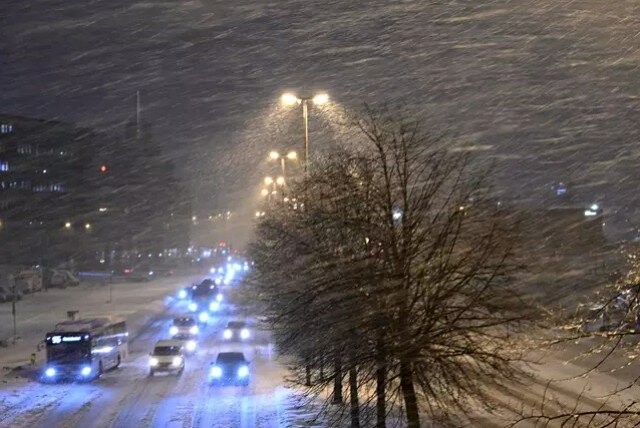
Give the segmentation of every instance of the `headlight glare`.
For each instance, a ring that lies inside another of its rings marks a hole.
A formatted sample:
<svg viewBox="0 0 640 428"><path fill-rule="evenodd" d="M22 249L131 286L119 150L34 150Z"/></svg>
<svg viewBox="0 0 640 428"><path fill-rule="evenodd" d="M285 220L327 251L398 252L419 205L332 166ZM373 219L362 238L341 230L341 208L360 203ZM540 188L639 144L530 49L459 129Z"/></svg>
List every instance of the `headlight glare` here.
<svg viewBox="0 0 640 428"><path fill-rule="evenodd" d="M179 331L177 327L176 326L172 326L169 331L170 335L177 335Z"/></svg>
<svg viewBox="0 0 640 428"><path fill-rule="evenodd" d="M243 328L240 333L241 340L242 339L248 339L250 335L249 329Z"/></svg>
<svg viewBox="0 0 640 428"><path fill-rule="evenodd" d="M84 376L88 376L91 372L92 371L91 367L87 366L86 366L82 368L81 373Z"/></svg>
<svg viewBox="0 0 640 428"><path fill-rule="evenodd" d="M249 374L249 369L246 365L242 365L244 366L239 367L237 374L239 378L244 378L248 376Z"/></svg>
<svg viewBox="0 0 640 428"><path fill-rule="evenodd" d="M223 337L226 339L231 339L233 335L231 330L229 329L225 329L223 333Z"/></svg>
<svg viewBox="0 0 640 428"><path fill-rule="evenodd" d="M210 371L210 373L211 377L216 378L220 378L222 375L222 368L218 366L213 366Z"/></svg>
<svg viewBox="0 0 640 428"><path fill-rule="evenodd" d="M45 370L45 375L48 377L52 377L56 375L56 370L54 368L50 367Z"/></svg>
<svg viewBox="0 0 640 428"><path fill-rule="evenodd" d="M151 367L157 366L158 364L158 360L159 359L151 357L149 362Z"/></svg>
<svg viewBox="0 0 640 428"><path fill-rule="evenodd" d="M181 364L182 362L182 358L178 356L173 358L172 363L175 366L177 366Z"/></svg>

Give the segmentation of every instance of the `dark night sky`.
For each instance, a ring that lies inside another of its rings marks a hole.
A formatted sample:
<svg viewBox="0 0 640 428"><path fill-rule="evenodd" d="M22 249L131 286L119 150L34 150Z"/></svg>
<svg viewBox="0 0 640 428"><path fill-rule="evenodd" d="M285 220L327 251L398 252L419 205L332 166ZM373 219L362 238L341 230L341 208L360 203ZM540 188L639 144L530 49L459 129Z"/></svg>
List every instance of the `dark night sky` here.
<svg viewBox="0 0 640 428"><path fill-rule="evenodd" d="M221 169L213 160L222 149L265 151L269 148L257 124L284 88L318 88L328 90L336 101L344 105L391 100L404 102L427 117L429 125L454 137L457 143L499 160L498 182L513 191L540 194L557 180L572 182L581 200L600 200L612 205L639 203L635 190L640 101L638 80L640 5L637 1L563 0L442 1L400 0L146 1L4 0L0 20L0 111L38 117L67 119L114 132L135 109L135 90L142 90L146 117L153 122L156 134L187 167L187 174L213 188L216 180L202 177L202 171ZM242 160L231 167L242 176Z"/></svg>

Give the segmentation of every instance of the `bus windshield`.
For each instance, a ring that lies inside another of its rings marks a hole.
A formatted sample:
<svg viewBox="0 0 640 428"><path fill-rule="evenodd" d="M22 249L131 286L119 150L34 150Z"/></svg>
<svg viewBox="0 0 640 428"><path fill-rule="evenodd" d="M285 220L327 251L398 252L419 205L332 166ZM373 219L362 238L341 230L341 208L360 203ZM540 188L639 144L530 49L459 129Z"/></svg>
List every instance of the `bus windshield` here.
<svg viewBox="0 0 640 428"><path fill-rule="evenodd" d="M70 343L48 344L47 347L47 351L48 361L61 363L89 359L91 354L90 351L90 344L86 342L80 343Z"/></svg>

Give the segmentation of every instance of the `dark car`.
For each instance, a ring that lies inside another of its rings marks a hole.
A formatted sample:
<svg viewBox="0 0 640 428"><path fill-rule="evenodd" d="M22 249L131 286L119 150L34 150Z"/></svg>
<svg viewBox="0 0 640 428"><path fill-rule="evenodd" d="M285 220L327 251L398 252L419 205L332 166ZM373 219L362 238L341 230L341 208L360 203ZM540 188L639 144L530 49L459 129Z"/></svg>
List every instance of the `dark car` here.
<svg viewBox="0 0 640 428"><path fill-rule="evenodd" d="M250 339L251 335L251 331L248 326L246 322L242 321L229 321L223 333L223 339L227 341L245 341Z"/></svg>
<svg viewBox="0 0 640 428"><path fill-rule="evenodd" d="M231 385L248 386L251 378L250 362L246 360L242 352L220 352L215 362L211 364L209 375L210 383L216 385Z"/></svg>

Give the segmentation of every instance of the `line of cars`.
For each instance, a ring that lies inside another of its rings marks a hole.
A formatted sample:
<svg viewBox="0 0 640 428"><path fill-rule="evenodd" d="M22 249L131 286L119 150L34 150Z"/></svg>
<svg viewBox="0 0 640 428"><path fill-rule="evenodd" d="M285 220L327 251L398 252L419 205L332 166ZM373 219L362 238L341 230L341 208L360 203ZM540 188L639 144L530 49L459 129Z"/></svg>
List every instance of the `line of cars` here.
<svg viewBox="0 0 640 428"><path fill-rule="evenodd" d="M219 286L222 282L217 279L206 278L200 283L179 291L178 297L186 302L189 313L175 316L169 329L169 338L157 341L149 357L149 372L150 376L163 372L180 375L184 370L188 355L195 352L201 335L206 333L210 319L221 309L224 298ZM251 380L251 364L240 349L227 352L219 352L215 361L211 362L208 371L208 382L212 385L225 385L248 386ZM245 321L238 320L228 322L222 331L219 340L224 343L243 343L251 340L252 334L249 324Z"/></svg>

